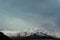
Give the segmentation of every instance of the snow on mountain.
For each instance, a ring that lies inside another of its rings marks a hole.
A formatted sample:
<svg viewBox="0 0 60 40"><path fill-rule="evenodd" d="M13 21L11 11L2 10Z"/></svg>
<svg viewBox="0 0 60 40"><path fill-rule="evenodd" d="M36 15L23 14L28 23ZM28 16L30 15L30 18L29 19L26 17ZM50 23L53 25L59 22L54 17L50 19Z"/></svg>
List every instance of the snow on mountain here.
<svg viewBox="0 0 60 40"><path fill-rule="evenodd" d="M0 32L3 32L6 36L13 37L17 37L18 35L23 36L29 36L35 33L38 35L45 36L47 36L44 34L51 35L46 31L44 29L44 31L40 29L39 29L36 27L32 27L28 28L22 32L20 31L14 31L4 30ZM58 37L57 34L56 36Z"/></svg>
<svg viewBox="0 0 60 40"><path fill-rule="evenodd" d="M25 30L23 31L26 32L29 34L39 32L47 33L47 31L42 29L41 27L41 29L36 27L29 27Z"/></svg>

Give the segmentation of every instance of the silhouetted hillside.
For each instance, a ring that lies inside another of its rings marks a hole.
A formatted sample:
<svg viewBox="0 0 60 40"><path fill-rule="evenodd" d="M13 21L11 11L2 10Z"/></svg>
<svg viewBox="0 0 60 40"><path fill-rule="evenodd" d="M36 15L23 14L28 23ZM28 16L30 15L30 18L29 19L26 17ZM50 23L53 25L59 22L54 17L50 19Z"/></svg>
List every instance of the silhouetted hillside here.
<svg viewBox="0 0 60 40"><path fill-rule="evenodd" d="M0 40L10 40L12 39L2 33L1 31L0 34Z"/></svg>

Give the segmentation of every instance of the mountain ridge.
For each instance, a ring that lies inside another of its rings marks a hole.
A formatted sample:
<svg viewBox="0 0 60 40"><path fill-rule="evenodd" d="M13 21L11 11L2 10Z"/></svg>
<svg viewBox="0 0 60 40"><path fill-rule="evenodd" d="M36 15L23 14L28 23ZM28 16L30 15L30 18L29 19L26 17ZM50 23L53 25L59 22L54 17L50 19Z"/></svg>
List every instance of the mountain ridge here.
<svg viewBox="0 0 60 40"><path fill-rule="evenodd" d="M18 35L16 34L17 36L13 36L13 35L10 37L6 35L3 32L0 32L0 33L3 33L2 35L4 36L2 38L6 36L12 39L12 40L20 40L21 39L21 40L25 40L28 39L29 40L29 39L54 39L54 40L60 40L60 38L58 38L54 36L48 35L49 34L43 33L43 32L36 32L36 33L31 33L31 35L28 35L28 33L27 32L24 32L24 35L22 37L20 33L18 33ZM42 35L39 35L39 33L41 33ZM13 31L12 32L14 34ZM4 34L4 35L3 34ZM0 35L1 36L1 35ZM5 35L5 36L4 35ZM27 35L28 35L28 36ZM0 38L1 38L1 37Z"/></svg>

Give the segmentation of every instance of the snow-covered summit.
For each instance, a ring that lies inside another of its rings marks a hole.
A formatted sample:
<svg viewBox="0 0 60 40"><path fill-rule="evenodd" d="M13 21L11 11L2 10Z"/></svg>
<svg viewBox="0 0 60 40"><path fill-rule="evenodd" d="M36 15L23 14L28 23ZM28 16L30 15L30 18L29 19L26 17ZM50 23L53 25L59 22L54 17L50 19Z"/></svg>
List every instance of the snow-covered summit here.
<svg viewBox="0 0 60 40"><path fill-rule="evenodd" d="M2 32L6 35L10 37L12 36L16 36L15 37L19 35L22 36L28 36L32 34L37 33L40 35L44 35L41 33L39 32L41 32L45 33L46 32L39 29L36 27L31 27L29 28L25 29L27 30L21 31L14 31L4 30L0 32Z"/></svg>

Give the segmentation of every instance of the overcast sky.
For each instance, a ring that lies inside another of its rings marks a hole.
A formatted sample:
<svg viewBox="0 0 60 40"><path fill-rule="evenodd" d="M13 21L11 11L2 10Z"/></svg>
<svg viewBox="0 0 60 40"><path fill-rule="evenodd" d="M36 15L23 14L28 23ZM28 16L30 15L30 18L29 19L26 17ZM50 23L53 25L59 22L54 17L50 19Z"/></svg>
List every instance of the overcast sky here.
<svg viewBox="0 0 60 40"><path fill-rule="evenodd" d="M26 29L27 28L36 27L43 30L48 30L46 31L52 32L56 31L56 32L60 33L60 0L0 0L0 30L20 30L21 31Z"/></svg>

